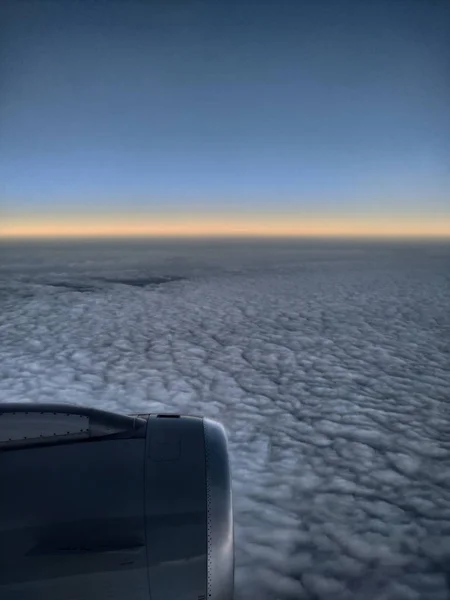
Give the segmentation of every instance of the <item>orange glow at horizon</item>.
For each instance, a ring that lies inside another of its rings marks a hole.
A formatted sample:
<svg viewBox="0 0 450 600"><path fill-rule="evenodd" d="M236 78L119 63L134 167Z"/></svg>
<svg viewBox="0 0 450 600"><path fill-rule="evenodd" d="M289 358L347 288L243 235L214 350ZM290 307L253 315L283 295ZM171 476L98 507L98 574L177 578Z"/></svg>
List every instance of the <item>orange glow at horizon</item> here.
<svg viewBox="0 0 450 600"><path fill-rule="evenodd" d="M436 217L382 217L378 216L359 218L328 217L263 215L227 216L202 217L190 215L164 216L151 217L147 216L130 217L129 216L100 217L30 218L9 218L0 220L0 238L100 237L126 237L141 236L164 237L233 237L237 236L254 237L374 237L450 237L450 219Z"/></svg>

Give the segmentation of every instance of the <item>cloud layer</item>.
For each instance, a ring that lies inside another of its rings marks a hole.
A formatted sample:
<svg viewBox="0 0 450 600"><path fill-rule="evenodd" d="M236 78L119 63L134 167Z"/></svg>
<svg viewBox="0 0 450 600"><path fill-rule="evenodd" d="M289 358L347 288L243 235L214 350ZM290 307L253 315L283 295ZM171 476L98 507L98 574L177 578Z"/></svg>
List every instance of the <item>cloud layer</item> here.
<svg viewBox="0 0 450 600"><path fill-rule="evenodd" d="M450 327L449 246L344 245L246 244L234 245L125 245L120 252L112 246L33 249L17 245L2 249L0 304L0 401L72 401L113 410L134 411L176 410L218 418L228 429L233 473L236 528L236 600L350 599L385 600L447 599L450 592L450 433L449 383Z"/></svg>

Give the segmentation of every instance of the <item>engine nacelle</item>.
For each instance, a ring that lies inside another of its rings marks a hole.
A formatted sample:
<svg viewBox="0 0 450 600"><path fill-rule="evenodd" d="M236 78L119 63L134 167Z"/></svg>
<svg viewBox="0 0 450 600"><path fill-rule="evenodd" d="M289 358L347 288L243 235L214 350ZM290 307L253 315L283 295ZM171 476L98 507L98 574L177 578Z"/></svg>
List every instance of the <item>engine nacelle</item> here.
<svg viewBox="0 0 450 600"><path fill-rule="evenodd" d="M156 414L122 415L68 404L0 404L0 599L85 600L231 600L233 596L234 554L232 499L226 435L223 427L215 421L200 417Z"/></svg>

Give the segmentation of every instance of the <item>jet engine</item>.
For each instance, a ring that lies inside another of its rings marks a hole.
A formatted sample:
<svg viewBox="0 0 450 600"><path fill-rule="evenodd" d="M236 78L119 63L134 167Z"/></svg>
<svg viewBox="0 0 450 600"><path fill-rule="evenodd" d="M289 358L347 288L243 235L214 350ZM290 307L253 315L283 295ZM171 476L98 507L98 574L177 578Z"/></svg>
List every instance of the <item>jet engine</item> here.
<svg viewBox="0 0 450 600"><path fill-rule="evenodd" d="M105 600L231 600L233 596L234 554L232 498L226 433L221 424L206 418L173 414L121 414L66 404L0 403L0 599L5 600Z"/></svg>

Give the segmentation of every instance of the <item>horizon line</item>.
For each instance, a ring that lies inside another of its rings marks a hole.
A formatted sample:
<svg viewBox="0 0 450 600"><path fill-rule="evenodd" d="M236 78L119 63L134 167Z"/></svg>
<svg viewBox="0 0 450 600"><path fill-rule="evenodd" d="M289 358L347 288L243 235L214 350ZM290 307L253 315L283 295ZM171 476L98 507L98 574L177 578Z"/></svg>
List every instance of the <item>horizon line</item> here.
<svg viewBox="0 0 450 600"><path fill-rule="evenodd" d="M313 237L338 238L450 238L450 219L445 215L420 215L410 216L391 215L355 216L351 218L339 216L297 215L290 218L285 215L265 215L257 214L250 218L232 218L228 215L223 217L206 215L201 217L190 215L142 217L128 215L121 218L116 216L73 218L30 218L26 219L8 218L0 224L0 239L33 238L131 238L136 237L163 238L238 238L262 237L309 238Z"/></svg>
<svg viewBox="0 0 450 600"><path fill-rule="evenodd" d="M330 240L379 241L443 241L450 242L450 234L397 234L391 233L366 235L350 234L292 234L288 235L278 234L227 234L184 235L174 234L147 234L133 235L123 234L119 235L109 234L100 235L79 233L72 235L0 235L0 242L29 241L77 241L90 240L94 241L109 240L113 241L152 240L181 240L185 241L206 240L324 240Z"/></svg>

